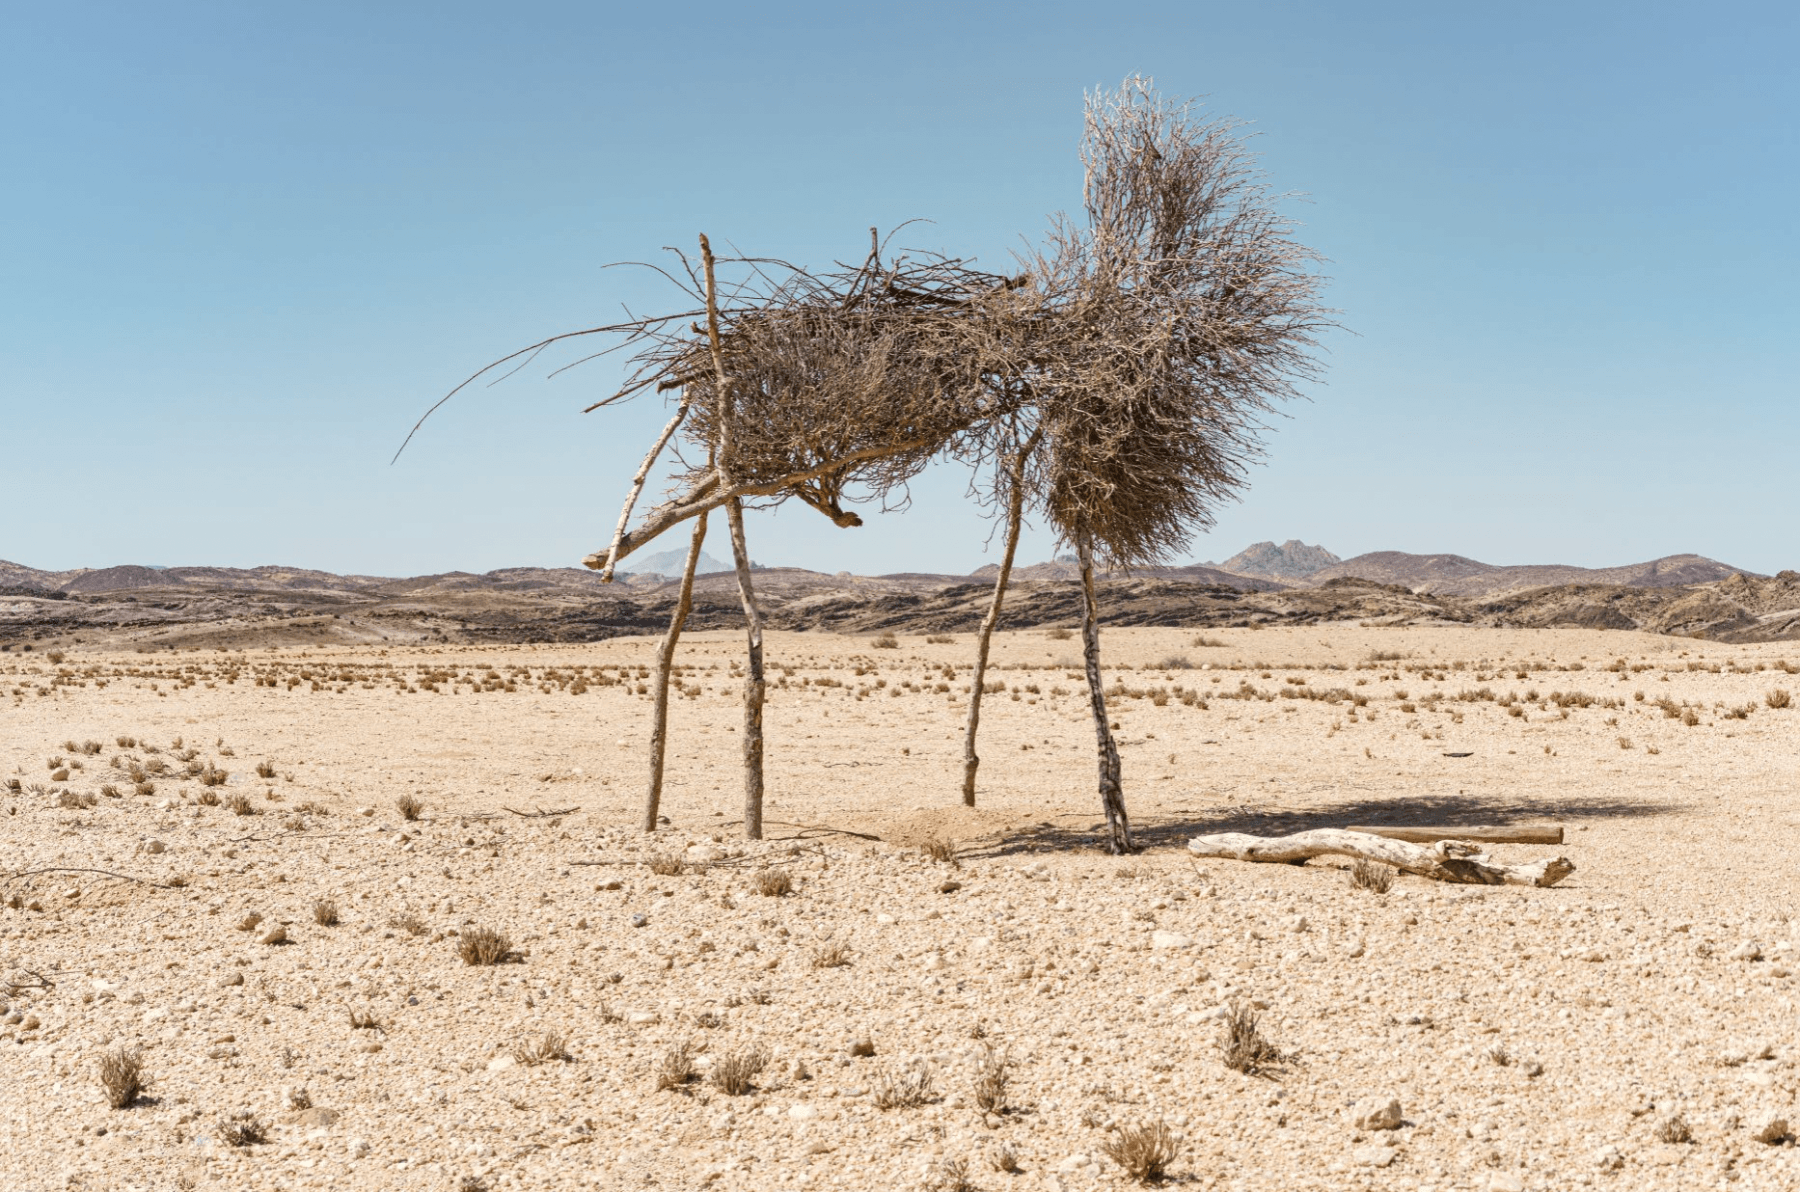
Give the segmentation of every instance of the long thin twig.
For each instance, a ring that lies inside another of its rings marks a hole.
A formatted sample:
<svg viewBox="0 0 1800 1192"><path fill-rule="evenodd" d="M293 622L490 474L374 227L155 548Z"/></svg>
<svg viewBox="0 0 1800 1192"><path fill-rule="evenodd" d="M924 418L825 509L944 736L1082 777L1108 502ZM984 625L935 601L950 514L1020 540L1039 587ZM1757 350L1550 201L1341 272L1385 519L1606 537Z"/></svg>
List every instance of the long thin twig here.
<svg viewBox="0 0 1800 1192"><path fill-rule="evenodd" d="M581 810L579 806L560 809L535 809L531 812L522 812L503 806L504 810L515 816L528 819L557 818L568 815Z"/></svg>
<svg viewBox="0 0 1800 1192"><path fill-rule="evenodd" d="M13 872L0 876L0 881L9 882L39 875L54 873L93 873L166 889L178 889L183 887L170 885L131 875L99 868L56 866Z"/></svg>

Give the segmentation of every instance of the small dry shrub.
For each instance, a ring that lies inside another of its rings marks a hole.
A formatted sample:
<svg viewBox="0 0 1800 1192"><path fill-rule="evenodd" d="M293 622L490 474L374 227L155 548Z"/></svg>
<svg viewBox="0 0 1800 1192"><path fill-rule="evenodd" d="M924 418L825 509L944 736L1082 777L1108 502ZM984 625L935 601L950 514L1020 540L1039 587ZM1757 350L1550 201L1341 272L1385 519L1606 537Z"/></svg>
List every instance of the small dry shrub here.
<svg viewBox="0 0 1800 1192"><path fill-rule="evenodd" d="M471 1174L465 1174L459 1180L456 1186L457 1192L490 1192L490 1186L482 1176Z"/></svg>
<svg viewBox="0 0 1800 1192"><path fill-rule="evenodd" d="M278 775L275 768L268 760L263 760L256 765L255 772L258 777L266 780L273 779Z"/></svg>
<svg viewBox="0 0 1800 1192"><path fill-rule="evenodd" d="M933 1079L930 1070L922 1064L895 1070L884 1070L878 1073L872 1083L874 1101L878 1109L913 1108L926 1104L935 1094Z"/></svg>
<svg viewBox="0 0 1800 1192"><path fill-rule="evenodd" d="M245 1148L267 1142L268 1132L266 1125L250 1111L241 1111L220 1122L217 1127L218 1136L229 1146L236 1148Z"/></svg>
<svg viewBox="0 0 1800 1192"><path fill-rule="evenodd" d="M339 910L333 900L320 898L314 901L312 905L312 914L315 923L321 926L337 926L340 922Z"/></svg>
<svg viewBox="0 0 1800 1192"><path fill-rule="evenodd" d="M405 932L410 936L417 937L425 935L429 929L424 920L417 915L409 913L391 920L390 925Z"/></svg>
<svg viewBox="0 0 1800 1192"><path fill-rule="evenodd" d="M897 638L891 633L883 633L874 638L871 643L872 648L887 649L897 649L899 644Z"/></svg>
<svg viewBox="0 0 1800 1192"><path fill-rule="evenodd" d="M494 929L483 926L475 926L462 931L459 936L458 953L465 964L475 966L492 966L501 963L511 951L511 943L506 935Z"/></svg>
<svg viewBox="0 0 1800 1192"><path fill-rule="evenodd" d="M978 1060L973 1087L973 1099L978 1108L985 1114L1004 1114L1007 1108L1007 1091L1009 1080L1010 1061L1006 1054L987 1046Z"/></svg>
<svg viewBox="0 0 1800 1192"><path fill-rule="evenodd" d="M850 963L851 953L849 947L841 943L834 943L821 946L813 951L811 959L812 968L833 968L846 966Z"/></svg>
<svg viewBox="0 0 1800 1192"><path fill-rule="evenodd" d="M1496 1044L1487 1049L1485 1054L1489 1061L1498 1066L1505 1067L1511 1066L1514 1061L1513 1057L1507 1048L1502 1044Z"/></svg>
<svg viewBox="0 0 1800 1192"><path fill-rule="evenodd" d="M96 756L102 751L103 747L101 743L90 739L83 742L79 751L86 756Z"/></svg>
<svg viewBox="0 0 1800 1192"><path fill-rule="evenodd" d="M1350 870L1350 882L1353 887L1370 891L1379 894L1385 894L1391 889L1395 876L1395 870L1389 866L1358 858Z"/></svg>
<svg viewBox="0 0 1800 1192"><path fill-rule="evenodd" d="M1778 688L1770 691L1765 697L1765 704L1772 709L1785 709L1791 706L1791 695L1787 690Z"/></svg>
<svg viewBox="0 0 1800 1192"><path fill-rule="evenodd" d="M1148 1123L1124 1125L1118 1128L1102 1146L1103 1153L1139 1183L1159 1182L1165 1178L1168 1168L1183 1152L1183 1140L1160 1118Z"/></svg>
<svg viewBox="0 0 1800 1192"><path fill-rule="evenodd" d="M1010 1145L1003 1143L996 1143L987 1153L988 1164L995 1170L1007 1174L1018 1174L1021 1170L1016 1153Z"/></svg>
<svg viewBox="0 0 1800 1192"><path fill-rule="evenodd" d="M418 820L424 808L424 804L411 793L400 795L395 804L403 819L410 822Z"/></svg>
<svg viewBox="0 0 1800 1192"><path fill-rule="evenodd" d="M756 891L761 895L767 897L779 897L791 894L794 888L791 875L787 870L780 868L766 868L758 871L753 880Z"/></svg>
<svg viewBox="0 0 1800 1192"><path fill-rule="evenodd" d="M1071 630L1061 627L1056 627L1047 630L1045 635L1049 640L1062 641L1070 640L1073 635Z"/></svg>
<svg viewBox="0 0 1800 1192"><path fill-rule="evenodd" d="M534 1040L514 1044L510 1049L511 1056L521 1066L532 1067L554 1061L565 1062L573 1059L568 1050L566 1037L561 1032L547 1031Z"/></svg>
<svg viewBox="0 0 1800 1192"><path fill-rule="evenodd" d="M385 1033L385 1025L370 1011L360 1011L354 1008L348 1008L349 1023L353 1030L372 1030Z"/></svg>
<svg viewBox="0 0 1800 1192"><path fill-rule="evenodd" d="M23 788L21 780L16 777L12 777L5 780L5 789L12 793L21 793Z"/></svg>
<svg viewBox="0 0 1800 1192"><path fill-rule="evenodd" d="M660 876L677 876L686 872L687 868L686 862L679 856L674 854L655 854L648 860L647 864L652 874Z"/></svg>
<svg viewBox="0 0 1800 1192"><path fill-rule="evenodd" d="M98 1068L98 1079L105 1093L108 1104L115 1109L129 1108L150 1088L151 1080L143 1066L141 1052L134 1048L121 1046L102 1053Z"/></svg>
<svg viewBox="0 0 1800 1192"><path fill-rule="evenodd" d="M768 1049L763 1044L754 1044L730 1050L714 1064L709 1074L709 1082L718 1090L728 1095L743 1095L753 1090L756 1077L767 1067L771 1057Z"/></svg>
<svg viewBox="0 0 1800 1192"><path fill-rule="evenodd" d="M229 772L219 769L209 764L196 775L202 786L210 788L224 785L229 777Z"/></svg>
<svg viewBox="0 0 1800 1192"><path fill-rule="evenodd" d="M257 810L246 795L240 791L232 795L226 804L229 810L239 816L248 816L257 814Z"/></svg>
<svg viewBox="0 0 1800 1192"><path fill-rule="evenodd" d="M1278 1048L1260 1032L1258 1015L1248 1004L1238 1003L1232 1005L1224 1022L1224 1035L1220 1044L1226 1066L1251 1076L1278 1067L1291 1061L1293 1057Z"/></svg>
<svg viewBox="0 0 1800 1192"><path fill-rule="evenodd" d="M930 644L954 644L955 640L952 636L946 635L928 635L924 640Z"/></svg>
<svg viewBox="0 0 1800 1192"><path fill-rule="evenodd" d="M100 793L107 798L117 798L121 797L121 793L117 785L109 783L101 785Z"/></svg>
<svg viewBox="0 0 1800 1192"><path fill-rule="evenodd" d="M930 1168L924 1186L926 1192L980 1192L970 1177L968 1161L962 1159L942 1159Z"/></svg>
<svg viewBox="0 0 1800 1192"><path fill-rule="evenodd" d="M153 796L156 792L156 787L153 782L145 780L136 782L133 788L133 793L138 796L143 797Z"/></svg>
<svg viewBox="0 0 1800 1192"><path fill-rule="evenodd" d="M688 1040L680 1040L667 1049L658 1061L654 1072L656 1091L686 1091L688 1085L695 1079L694 1044Z"/></svg>
<svg viewBox="0 0 1800 1192"><path fill-rule="evenodd" d="M926 838L919 846L921 852L931 860L950 864L954 866L960 864L954 843L935 836Z"/></svg>
<svg viewBox="0 0 1800 1192"><path fill-rule="evenodd" d="M128 749L136 747L137 743L135 737L125 736L120 736L116 738L116 745L120 748Z"/></svg>
<svg viewBox="0 0 1800 1192"><path fill-rule="evenodd" d="M196 801L200 804L206 806L215 806L219 805L221 801L217 793L211 790L203 790L196 797Z"/></svg>
<svg viewBox="0 0 1800 1192"><path fill-rule="evenodd" d="M1691 1128L1682 1115L1678 1114L1660 1123L1653 1132L1658 1141L1669 1144L1689 1144L1695 1140Z"/></svg>

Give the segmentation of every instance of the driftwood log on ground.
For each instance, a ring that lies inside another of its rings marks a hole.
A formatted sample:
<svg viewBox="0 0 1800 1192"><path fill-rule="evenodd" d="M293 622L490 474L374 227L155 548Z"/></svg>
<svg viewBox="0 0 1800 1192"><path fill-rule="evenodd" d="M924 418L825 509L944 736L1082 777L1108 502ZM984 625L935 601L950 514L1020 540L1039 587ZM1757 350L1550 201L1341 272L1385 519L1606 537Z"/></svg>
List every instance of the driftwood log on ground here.
<svg viewBox="0 0 1800 1192"><path fill-rule="evenodd" d="M1559 824L1540 824L1509 825L1351 825L1345 830L1416 843L1431 843L1442 840L1453 840L1486 843L1511 843L1560 845L1564 843L1564 827Z"/></svg>
<svg viewBox="0 0 1800 1192"><path fill-rule="evenodd" d="M1364 833L1334 829L1318 829L1277 837L1260 837L1235 832L1193 837L1188 850L1196 856L1263 862L1294 863L1323 855L1342 855L1388 865L1434 880L1456 883L1495 885L1554 886L1575 870L1573 863L1561 857L1518 865L1503 865L1483 855L1477 845L1447 840L1424 846Z"/></svg>

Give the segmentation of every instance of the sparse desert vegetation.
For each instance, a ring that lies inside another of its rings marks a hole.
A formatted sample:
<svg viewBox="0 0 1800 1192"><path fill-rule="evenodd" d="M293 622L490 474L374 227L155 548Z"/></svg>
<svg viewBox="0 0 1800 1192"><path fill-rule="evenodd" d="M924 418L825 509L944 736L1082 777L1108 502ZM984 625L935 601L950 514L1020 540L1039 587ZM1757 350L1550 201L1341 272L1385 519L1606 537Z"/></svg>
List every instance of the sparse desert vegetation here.
<svg viewBox="0 0 1800 1192"><path fill-rule="evenodd" d="M901 1188L1180 1181L1455 1188L1521 1172L1670 1192L1723 1165L1776 1187L1800 1174L1791 1140L1796 928L1779 882L1741 882L1738 834L1783 813L1792 739L1770 676L1791 673L1783 650L1590 631L1392 630L1269 628L1198 651L1192 629L1109 629L1107 686L1142 855L1114 859L1099 849L1085 692L1037 629L995 639L979 806L960 806L963 646L771 633L769 840L740 839L733 634L691 633L678 657L696 749L672 752L660 831L642 834L637 739L649 701L635 687L652 642L388 654L192 656L194 685L79 687L17 710L0 748L0 845L7 875L0 901L0 1041L9 1058L0 1106L43 1144L0 1161L33 1180L40 1153L104 1164L176 1164L226 1186L403 1186L437 1163L443 1185L591 1187L596 1153L628 1182L678 1161L717 1191L792 1185ZM1187 860L1181 845L1201 830L1269 830L1395 819L1559 822L1562 847L1495 846L1506 861L1566 852L1579 870L1555 890L1448 885L1328 857L1300 866ZM378 667L439 676L436 694L389 681L287 689L286 676L376 676ZM304 730L277 735L245 700L312 700ZM1768 873L1799 861L1783 833L1766 833ZM278 777L226 764L226 748L280 762ZM430 792L430 813L408 820L394 790ZM63 666L78 674L105 658L70 649ZM1399 1125L1356 1107L1396 1099ZM83 1087L80 1110L50 1090Z"/></svg>

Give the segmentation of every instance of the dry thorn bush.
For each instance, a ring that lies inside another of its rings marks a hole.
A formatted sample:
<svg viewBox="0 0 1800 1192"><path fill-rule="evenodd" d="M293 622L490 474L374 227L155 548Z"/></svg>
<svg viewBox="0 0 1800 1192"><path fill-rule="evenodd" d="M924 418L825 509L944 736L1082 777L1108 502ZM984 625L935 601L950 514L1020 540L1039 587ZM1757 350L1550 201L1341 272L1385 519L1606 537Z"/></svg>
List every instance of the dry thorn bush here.
<svg viewBox="0 0 1800 1192"><path fill-rule="evenodd" d="M312 913L314 922L321 926L337 926L340 922L338 909L334 901L322 898L314 901L312 905Z"/></svg>
<svg viewBox="0 0 1800 1192"><path fill-rule="evenodd" d="M752 1091L756 1077L766 1068L771 1058L769 1050L763 1044L754 1044L730 1050L714 1064L709 1074L709 1082L719 1091L732 1096L743 1095Z"/></svg>
<svg viewBox="0 0 1800 1192"><path fill-rule="evenodd" d="M1183 1140L1160 1118L1146 1124L1132 1124L1121 1126L1102 1146L1103 1153L1139 1183L1159 1182L1166 1177L1168 1167L1182 1154Z"/></svg>
<svg viewBox="0 0 1800 1192"><path fill-rule="evenodd" d="M1016 1153L1009 1144L996 1143L987 1154L987 1161L994 1170L1007 1174L1018 1174L1021 1170Z"/></svg>
<svg viewBox="0 0 1800 1192"><path fill-rule="evenodd" d="M1357 859L1350 871L1350 884L1355 888L1367 890L1379 894L1385 894L1391 889L1395 876L1394 868L1364 859Z"/></svg>
<svg viewBox="0 0 1800 1192"><path fill-rule="evenodd" d="M930 1070L922 1065L915 1065L899 1070L884 1070L879 1072L872 1083L874 1102L879 1109L914 1108L925 1104L933 1098L935 1091Z"/></svg>
<svg viewBox="0 0 1800 1192"><path fill-rule="evenodd" d="M1486 1056L1490 1061L1498 1066L1505 1067L1510 1066L1514 1062L1511 1054L1503 1044L1496 1044L1487 1049Z"/></svg>
<svg viewBox="0 0 1800 1192"><path fill-rule="evenodd" d="M240 792L232 795L227 803L228 809L238 816L248 816L256 814L256 810L246 795Z"/></svg>
<svg viewBox="0 0 1800 1192"><path fill-rule="evenodd" d="M1047 630L1045 635L1049 640L1062 641L1070 640L1073 636L1072 630L1066 628L1058 627Z"/></svg>
<svg viewBox="0 0 1800 1192"><path fill-rule="evenodd" d="M874 638L871 642L872 648L885 649L897 649L899 644L897 638L891 633L883 633Z"/></svg>
<svg viewBox="0 0 1800 1192"><path fill-rule="evenodd" d="M998 1052L991 1046L986 1046L978 1060L972 1093L975 1104L985 1114L1004 1114L1008 1108L1007 1097L1010 1063L1009 1057L1003 1052Z"/></svg>
<svg viewBox="0 0 1800 1192"><path fill-rule="evenodd" d="M924 1185L925 1192L980 1192L970 1177L968 1161L961 1159L943 1159L931 1168Z"/></svg>
<svg viewBox="0 0 1800 1192"><path fill-rule="evenodd" d="M1791 695L1787 690L1777 688L1769 692L1765 697L1765 704L1772 709L1785 709L1791 706Z"/></svg>
<svg viewBox="0 0 1800 1192"><path fill-rule="evenodd" d="M510 1049L511 1057L521 1066L534 1067L551 1061L568 1062L573 1058L568 1050L566 1037L561 1032L547 1031L533 1041L514 1044Z"/></svg>
<svg viewBox="0 0 1800 1192"><path fill-rule="evenodd" d="M425 921L417 915L409 913L390 920L390 925L415 938L426 934L429 929Z"/></svg>
<svg viewBox="0 0 1800 1192"><path fill-rule="evenodd" d="M400 795L395 804L403 819L410 822L418 820L424 808L424 804L411 793Z"/></svg>
<svg viewBox="0 0 1800 1192"><path fill-rule="evenodd" d="M1664 1121L1657 1126L1654 1133L1658 1141L1669 1144L1689 1144L1695 1140L1691 1128L1683 1116L1678 1114Z"/></svg>
<svg viewBox="0 0 1800 1192"><path fill-rule="evenodd" d="M919 846L920 850L929 859L938 862L947 863L953 866L960 864L954 843L935 836L926 838Z"/></svg>
<svg viewBox="0 0 1800 1192"><path fill-rule="evenodd" d="M268 1128L253 1112L241 1111L221 1121L217 1127L218 1136L229 1146L236 1148L245 1148L267 1142Z"/></svg>
<svg viewBox="0 0 1800 1192"><path fill-rule="evenodd" d="M102 1053L98 1068L98 1078L110 1107L121 1110L130 1107L150 1088L151 1080L143 1067L141 1054L137 1049L121 1046Z"/></svg>
<svg viewBox="0 0 1800 1192"><path fill-rule="evenodd" d="M850 964L851 952L848 947L840 942L821 946L812 953L811 961L812 967L820 969L842 967Z"/></svg>
<svg viewBox="0 0 1800 1192"><path fill-rule="evenodd" d="M672 854L655 854L648 860L647 865L652 874L659 876L678 876L686 872L687 868L686 862L679 856Z"/></svg>
<svg viewBox="0 0 1800 1192"><path fill-rule="evenodd" d="M215 806L219 805L221 801L217 793L211 790L202 790L196 797L196 801L200 804L206 806Z"/></svg>
<svg viewBox="0 0 1800 1192"><path fill-rule="evenodd" d="M255 772L258 777L264 779L274 779L277 775L275 768L269 761L263 760L256 765Z"/></svg>
<svg viewBox="0 0 1800 1192"><path fill-rule="evenodd" d="M353 1030L372 1030L385 1033L385 1025L369 1011L359 1011L354 1008L347 1008L349 1023Z"/></svg>
<svg viewBox="0 0 1800 1192"><path fill-rule="evenodd" d="M458 943L458 954L465 964L473 966L492 966L501 963L511 951L511 943L506 935L494 929L483 926L475 926L460 933Z"/></svg>
<svg viewBox="0 0 1800 1192"><path fill-rule="evenodd" d="M794 888L791 876L787 870L780 868L768 868L757 871L753 880L757 893L766 897L779 897L791 894Z"/></svg>
<svg viewBox="0 0 1800 1192"><path fill-rule="evenodd" d="M696 1075L694 1061L695 1046L690 1040L680 1040L667 1049L658 1061L654 1072L656 1091L685 1091Z"/></svg>
<svg viewBox="0 0 1800 1192"><path fill-rule="evenodd" d="M1220 1044L1226 1066L1248 1075L1255 1075L1291 1062L1293 1057L1278 1048L1260 1032L1258 1015L1248 1004L1232 1004L1224 1024L1224 1035Z"/></svg>

